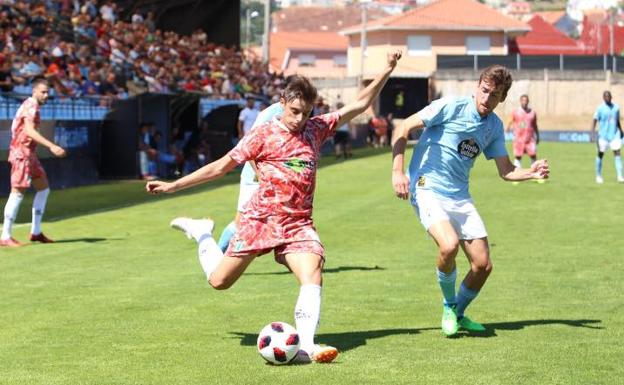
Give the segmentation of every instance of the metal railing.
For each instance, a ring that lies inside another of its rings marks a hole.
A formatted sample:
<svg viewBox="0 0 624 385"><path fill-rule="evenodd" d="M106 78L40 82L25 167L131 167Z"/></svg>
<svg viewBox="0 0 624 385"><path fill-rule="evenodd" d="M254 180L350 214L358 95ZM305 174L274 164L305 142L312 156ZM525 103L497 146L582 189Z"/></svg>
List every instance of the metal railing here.
<svg viewBox="0 0 624 385"><path fill-rule="evenodd" d="M471 69L477 71L490 65L497 64L503 65L511 69L520 70L550 69L555 70L599 70L617 72L624 72L624 57L620 56L598 55L528 55L513 54L509 55L437 55L437 69Z"/></svg>
<svg viewBox="0 0 624 385"><path fill-rule="evenodd" d="M111 99L108 97L94 97L86 96L78 98L65 98L51 97L46 104L41 107L40 116L42 120L78 120L82 121L103 120L106 116L110 109ZM7 93L0 93L0 120L12 120L23 101L31 95L26 94Z"/></svg>

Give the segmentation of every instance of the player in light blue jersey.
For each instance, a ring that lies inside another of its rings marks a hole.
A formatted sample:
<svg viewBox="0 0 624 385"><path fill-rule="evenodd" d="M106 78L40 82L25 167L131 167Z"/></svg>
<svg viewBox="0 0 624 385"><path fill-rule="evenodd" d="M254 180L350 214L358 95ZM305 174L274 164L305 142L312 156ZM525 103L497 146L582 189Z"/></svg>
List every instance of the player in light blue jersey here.
<svg viewBox="0 0 624 385"><path fill-rule="evenodd" d="M225 252L232 237L236 232L239 219L239 213L243 212L245 206L259 186L255 166L252 162L246 162L241 173L238 204L235 219L226 226L222 232L219 239L218 244L222 251ZM259 113L250 130L265 123L270 121L274 118L281 116L283 112L283 108L281 104L277 102L263 110Z"/></svg>
<svg viewBox="0 0 624 385"><path fill-rule="evenodd" d="M518 181L547 178L549 173L547 160L535 161L529 169L516 168L510 160L505 147L502 121L492 112L499 102L504 101L512 82L511 73L504 67L496 65L487 68L481 73L474 96L439 99L404 121L395 131L393 142L393 158L392 181L396 196L403 199L411 198L411 202L422 224L438 245L437 273L444 300L442 323L442 331L448 336L456 334L459 328L470 331L484 331L485 327L463 315L465 309L480 291L492 269L486 230L469 194L468 184L470 171L478 155L482 153L489 159L494 159L500 176L507 181ZM404 153L409 133L424 127L424 132L415 148L409 168L409 179L404 172ZM457 275L455 261L460 245L468 259L471 267L456 293L455 288Z"/></svg>
<svg viewBox="0 0 624 385"><path fill-rule="evenodd" d="M617 104L612 103L612 96L609 90L603 93L603 103L598 107L594 115L591 128L592 134L592 138L597 140L598 153L595 161L596 177L596 183L603 184L604 180L602 176L602 161L605 151L609 148L614 152L616 173L618 182L624 182L624 177L622 171L622 163L620 151L622 144L622 137L624 137L620 122L620 110ZM599 125L598 137L596 138L595 131L597 122Z"/></svg>

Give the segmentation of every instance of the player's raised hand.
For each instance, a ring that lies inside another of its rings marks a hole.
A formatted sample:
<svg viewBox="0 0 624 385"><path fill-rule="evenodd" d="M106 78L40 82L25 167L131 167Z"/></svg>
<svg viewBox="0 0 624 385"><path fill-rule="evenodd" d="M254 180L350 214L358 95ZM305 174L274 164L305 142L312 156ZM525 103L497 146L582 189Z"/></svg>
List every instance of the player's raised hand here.
<svg viewBox="0 0 624 385"><path fill-rule="evenodd" d="M536 161L531 165L530 170L533 176L533 178L538 179L547 179L549 176L549 168L548 161L545 159L541 159Z"/></svg>
<svg viewBox="0 0 624 385"><path fill-rule="evenodd" d="M402 51L397 49L395 50L389 51L387 54L387 60L388 64L391 68L395 68L402 55Z"/></svg>
<svg viewBox="0 0 624 385"><path fill-rule="evenodd" d="M146 184L146 191L151 194L155 195L161 193L171 193L175 192L175 189L173 183L169 183L160 181L151 181Z"/></svg>
<svg viewBox="0 0 624 385"><path fill-rule="evenodd" d="M50 147L50 150L54 156L61 158L66 156L67 155L65 150L61 147L57 145L53 145L55 146Z"/></svg>
<svg viewBox="0 0 624 385"><path fill-rule="evenodd" d="M392 181L394 190L397 197L401 199L407 199L409 195L409 179L403 172L399 171L392 171Z"/></svg>

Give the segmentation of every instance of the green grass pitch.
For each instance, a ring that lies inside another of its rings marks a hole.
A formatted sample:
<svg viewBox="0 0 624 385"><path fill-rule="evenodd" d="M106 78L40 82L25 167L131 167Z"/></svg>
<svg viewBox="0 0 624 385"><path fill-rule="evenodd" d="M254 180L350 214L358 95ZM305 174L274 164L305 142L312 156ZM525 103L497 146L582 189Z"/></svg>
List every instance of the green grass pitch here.
<svg viewBox="0 0 624 385"><path fill-rule="evenodd" d="M237 175L231 174L220 182L166 198L146 195L141 182L121 182L52 192L43 231L60 242L52 245L32 245L15 250L0 249L0 384L22 385L135 384L570 384L622 384L624 332L623 292L624 250L624 185L616 185L612 154L605 154L605 185L596 185L593 180L594 148L590 145L544 143L538 150L549 158L553 177L547 184L526 183L515 186L498 179L494 163L479 159L473 171L470 189L490 235L494 270L486 286L466 314L488 326L489 333L445 339L440 332L441 298L434 271L435 247L421 227L409 204L394 197L390 181L390 155L387 151L359 150L355 159L340 163L325 157L318 174L314 219L327 253L319 342L337 346L342 351L335 364L276 367L265 364L255 349L256 333L271 320L291 322L298 289L295 279L268 254L258 259L234 287L222 293L208 288L198 263L195 244L167 226L174 216L212 216L219 232L234 214L238 192ZM21 206L21 222L30 219L30 202L27 198ZM24 241L30 228L23 224L16 229L16 237ZM467 264L463 255L458 258L459 275L465 274Z"/></svg>

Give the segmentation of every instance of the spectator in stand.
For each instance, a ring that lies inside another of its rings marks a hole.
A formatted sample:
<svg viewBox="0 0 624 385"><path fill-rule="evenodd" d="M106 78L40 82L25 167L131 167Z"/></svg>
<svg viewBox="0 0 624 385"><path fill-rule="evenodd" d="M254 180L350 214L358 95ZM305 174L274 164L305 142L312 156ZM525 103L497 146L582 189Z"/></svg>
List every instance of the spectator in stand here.
<svg viewBox="0 0 624 385"><path fill-rule="evenodd" d="M13 81L11 73L11 63L6 59L2 64L0 68L0 90L3 92L11 92L13 89Z"/></svg>
<svg viewBox="0 0 624 385"><path fill-rule="evenodd" d="M376 148L385 146L387 143L387 138L388 124L385 118L377 113L375 113L374 117L370 120L369 124L373 131L374 132L373 145Z"/></svg>
<svg viewBox="0 0 624 385"><path fill-rule="evenodd" d="M146 122L142 122L139 128L138 146L141 177L145 180L151 180L155 179L155 166L154 159L158 153L155 149L155 144L152 133L153 124Z"/></svg>
<svg viewBox="0 0 624 385"><path fill-rule="evenodd" d="M238 139L242 139L245 134L247 134L253 125L259 113L259 112L254 106L255 102L254 98L248 97L245 108L242 109L239 115L237 129L238 127Z"/></svg>
<svg viewBox="0 0 624 385"><path fill-rule="evenodd" d="M335 149L336 159L340 159L341 155L346 159L352 157L351 144L350 121L341 126L336 129L336 133L334 137L334 141ZM340 110L345 105L341 102L336 103L336 110Z"/></svg>
<svg viewBox="0 0 624 385"><path fill-rule="evenodd" d="M393 120L394 122L394 116L392 112L391 112L386 115L387 126L387 139L388 145L391 145L393 132L394 130L394 125Z"/></svg>

